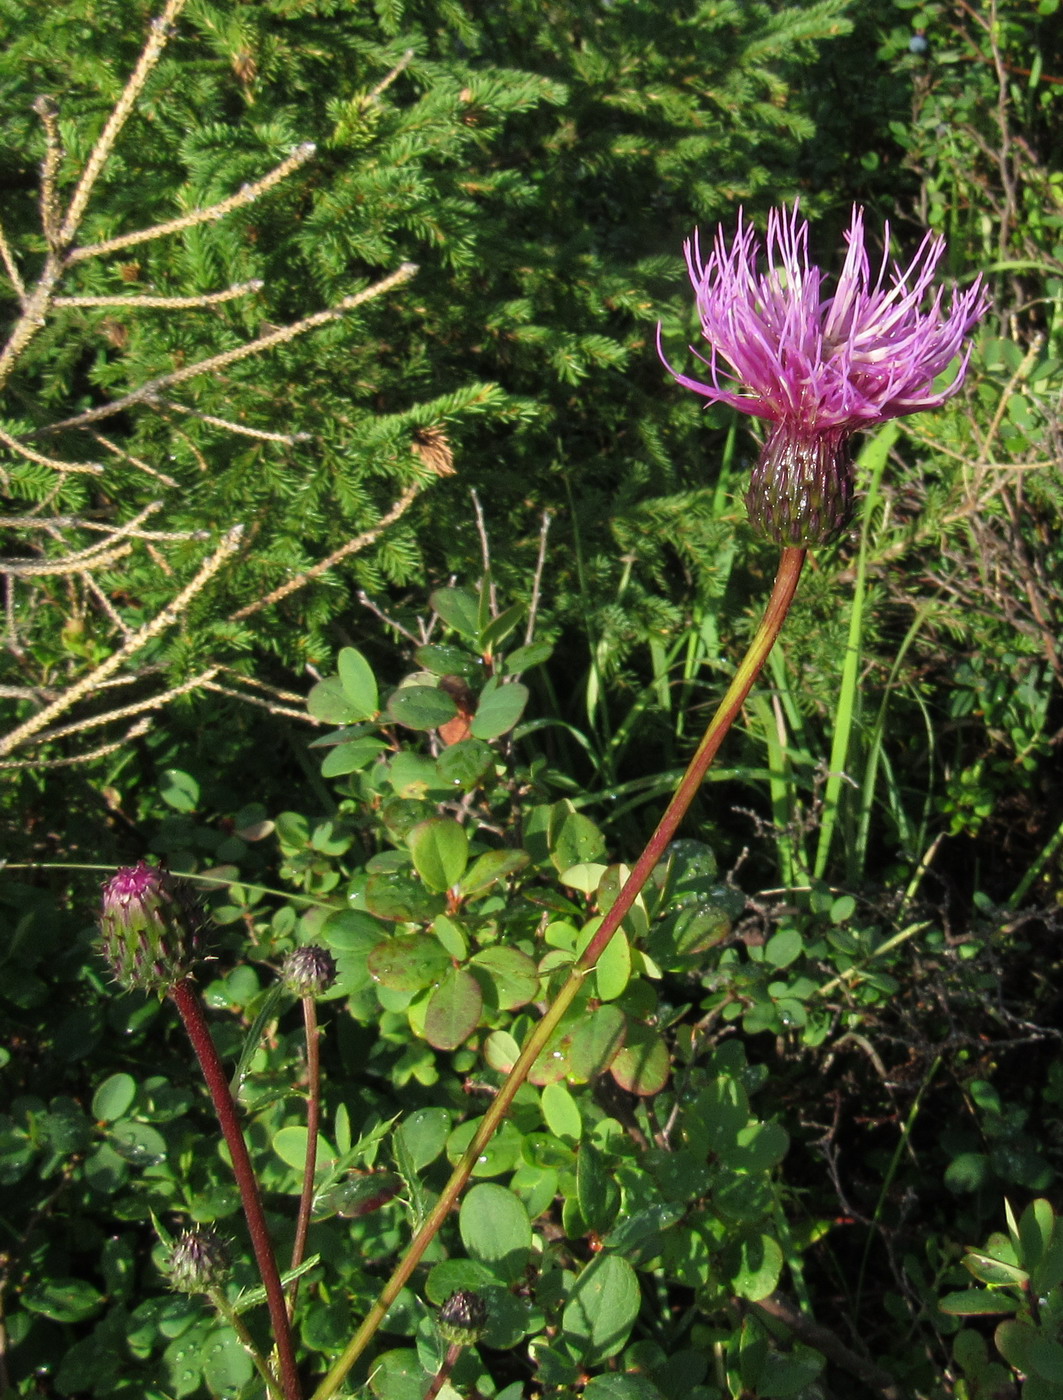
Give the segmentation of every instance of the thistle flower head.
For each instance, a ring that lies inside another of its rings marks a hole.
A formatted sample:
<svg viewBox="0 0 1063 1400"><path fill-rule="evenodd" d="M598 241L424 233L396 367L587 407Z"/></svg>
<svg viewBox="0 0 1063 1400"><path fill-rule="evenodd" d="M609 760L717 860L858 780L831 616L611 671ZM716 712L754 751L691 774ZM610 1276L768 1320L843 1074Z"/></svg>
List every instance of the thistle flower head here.
<svg viewBox="0 0 1063 1400"><path fill-rule="evenodd" d="M102 951L118 983L126 990L142 990L164 994L189 974L196 958L203 921L203 912L190 885L141 860L136 866L120 868L103 889L100 922Z"/></svg>
<svg viewBox="0 0 1063 1400"><path fill-rule="evenodd" d="M287 956L281 968L280 977L285 989L297 997L319 997L335 983L337 967L334 957L325 948L315 945L307 945L292 950Z"/></svg>
<svg viewBox="0 0 1063 1400"><path fill-rule="evenodd" d="M479 1341L486 1328L488 1317L487 1303L480 1294L468 1289L462 1289L451 1294L441 1306L437 1319L440 1332L444 1340L452 1345L469 1346Z"/></svg>
<svg viewBox="0 0 1063 1400"><path fill-rule="evenodd" d="M231 1271L231 1255L227 1244L216 1232L204 1227L193 1227L182 1232L171 1248L165 1267L172 1286L179 1291L191 1293L206 1291L223 1283Z"/></svg>
<svg viewBox="0 0 1063 1400"><path fill-rule="evenodd" d="M964 292L932 288L945 245L943 238L927 233L907 268L890 261L887 250L874 270L866 247L862 209L854 206L843 267L832 294L826 293L824 272L808 260L809 227L796 206L769 213L765 266L760 241L741 213L732 240L718 227L710 255L704 260L697 234L685 245L703 336L710 346L707 383L669 369L680 383L705 397L765 420L772 425L747 503L753 524L781 544L807 545L825 542L848 522L852 493L848 440L855 431L942 404L961 386L970 352L966 337L989 305L980 277ZM960 366L949 385L936 390L934 380L962 353Z"/></svg>

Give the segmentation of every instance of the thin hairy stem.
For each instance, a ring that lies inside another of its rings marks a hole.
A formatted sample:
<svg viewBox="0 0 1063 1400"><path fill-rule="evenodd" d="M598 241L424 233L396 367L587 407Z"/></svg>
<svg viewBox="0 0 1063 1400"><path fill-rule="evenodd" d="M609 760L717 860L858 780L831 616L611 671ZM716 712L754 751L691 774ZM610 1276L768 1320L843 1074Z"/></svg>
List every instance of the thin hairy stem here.
<svg viewBox="0 0 1063 1400"><path fill-rule="evenodd" d="M334 1395L376 1332L387 1311L412 1274L460 1196L476 1164L532 1068L657 865L661 862L707 771L765 663L792 603L807 553L804 548L784 548L772 592L760 626L664 814L610 910L545 1013L530 1034L518 1058L483 1117L479 1127L440 1195L354 1337L315 1391L311 1400L325 1400Z"/></svg>
<svg viewBox="0 0 1063 1400"><path fill-rule="evenodd" d="M460 1356L463 1349L461 1345L457 1343L450 1344L438 1371L426 1391L423 1400L434 1400L448 1380L455 1364Z"/></svg>
<svg viewBox="0 0 1063 1400"><path fill-rule="evenodd" d="M293 1272L301 1265L305 1256L314 1192L320 1119L320 1035L316 1011L316 1002L314 996L304 996L302 1000L306 1045L308 1091L306 1151L302 1186L290 1267ZM291 1281L288 1303L289 1317L293 1316L299 1288L299 1277Z"/></svg>
<svg viewBox="0 0 1063 1400"><path fill-rule="evenodd" d="M215 1309L226 1321L236 1334L263 1380L272 1400L284 1400L284 1395L272 1370L266 1360L259 1351L248 1329L234 1307L229 1302L220 1288L216 1287L208 1290L208 1296Z"/></svg>
<svg viewBox="0 0 1063 1400"><path fill-rule="evenodd" d="M186 979L172 987L169 994L181 1017L200 1064L231 1159L256 1260L265 1291L279 1361L284 1400L301 1400L301 1391L296 1365L294 1347L283 1290L255 1177L227 1077L205 1019L199 999L190 980Z"/></svg>

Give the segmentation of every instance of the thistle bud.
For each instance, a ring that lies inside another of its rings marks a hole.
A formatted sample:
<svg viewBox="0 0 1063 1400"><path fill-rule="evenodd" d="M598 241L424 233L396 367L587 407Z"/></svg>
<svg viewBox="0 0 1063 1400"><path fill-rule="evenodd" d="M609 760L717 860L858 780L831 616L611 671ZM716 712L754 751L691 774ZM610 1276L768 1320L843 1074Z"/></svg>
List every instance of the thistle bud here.
<svg viewBox="0 0 1063 1400"><path fill-rule="evenodd" d="M172 1247L165 1267L172 1286L179 1291L190 1293L205 1292L223 1283L228 1276L231 1268L230 1252L224 1240L211 1229L196 1227L184 1231Z"/></svg>
<svg viewBox="0 0 1063 1400"><path fill-rule="evenodd" d="M188 883L174 878L167 872L141 861L135 866L121 868L103 888L100 924L102 951L118 983L126 990L140 990L164 994L187 976L196 960L204 918L202 908Z"/></svg>
<svg viewBox="0 0 1063 1400"><path fill-rule="evenodd" d="M443 1304L438 1315L438 1325L441 1336L450 1345L469 1346L479 1341L486 1328L488 1312L485 1300L476 1292L463 1289L451 1294Z"/></svg>
<svg viewBox="0 0 1063 1400"><path fill-rule="evenodd" d="M785 547L814 547L830 543L845 529L851 519L853 495L853 470L848 434L830 432L806 438L795 436L785 424L772 430L751 475L751 481L745 499L749 521L758 533Z"/></svg>
<svg viewBox="0 0 1063 1400"><path fill-rule="evenodd" d="M336 962L332 955L324 948L314 945L297 948L287 955L281 969L280 978L286 989L299 998L320 996L333 985L336 975Z"/></svg>

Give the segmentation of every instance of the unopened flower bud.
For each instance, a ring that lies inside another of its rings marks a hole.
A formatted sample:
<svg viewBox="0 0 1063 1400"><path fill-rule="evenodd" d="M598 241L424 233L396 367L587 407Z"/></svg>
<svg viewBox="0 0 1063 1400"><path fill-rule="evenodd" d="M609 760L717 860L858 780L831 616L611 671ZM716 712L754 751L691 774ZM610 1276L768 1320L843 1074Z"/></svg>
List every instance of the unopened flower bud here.
<svg viewBox="0 0 1063 1400"><path fill-rule="evenodd" d="M141 990L162 995L187 976L196 960L204 918L201 906L188 883L174 878L168 873L143 861L134 866L121 868L103 888L100 927L103 953L118 983L126 990Z"/></svg>
<svg viewBox="0 0 1063 1400"><path fill-rule="evenodd" d="M853 495L853 468L848 433L829 432L805 438L795 435L785 423L772 430L753 470L745 500L750 523L758 533L783 547L813 547L825 545L838 537L851 520Z"/></svg>
<svg viewBox="0 0 1063 1400"><path fill-rule="evenodd" d="M479 1341L486 1328L488 1313L486 1302L481 1295L473 1291L463 1289L455 1292L443 1303L438 1315L438 1325L441 1336L448 1344L466 1346L472 1345Z"/></svg>
<svg viewBox="0 0 1063 1400"><path fill-rule="evenodd" d="M320 996L332 986L336 977L336 962L332 955L324 948L314 945L297 948L288 954L281 968L281 980L286 989L299 998Z"/></svg>
<svg viewBox="0 0 1063 1400"><path fill-rule="evenodd" d="M201 1227L194 1227L183 1232L172 1247L166 1266L166 1271L174 1288L187 1293L205 1292L223 1283L228 1276L231 1268L230 1252L224 1240L212 1230Z"/></svg>

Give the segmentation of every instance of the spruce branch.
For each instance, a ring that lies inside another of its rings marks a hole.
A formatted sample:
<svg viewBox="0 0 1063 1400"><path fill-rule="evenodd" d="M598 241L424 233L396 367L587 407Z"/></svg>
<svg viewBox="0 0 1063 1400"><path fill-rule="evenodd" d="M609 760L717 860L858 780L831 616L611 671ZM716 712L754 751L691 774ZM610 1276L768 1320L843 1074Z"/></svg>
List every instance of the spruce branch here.
<svg viewBox="0 0 1063 1400"><path fill-rule="evenodd" d="M81 261L131 247L222 218L232 211L252 203L313 157L316 151L314 143L308 142L300 145L286 158L259 180L244 185L237 193L214 205L190 212L177 218L94 244L74 248L67 254L65 262L68 267Z"/></svg>
<svg viewBox="0 0 1063 1400"><path fill-rule="evenodd" d="M140 308L183 309L198 309L218 305L261 290L264 284L261 279L253 279L247 282L233 285L219 292L185 296L158 296L138 294L108 296L80 295L54 297L52 305L56 307L83 307L134 309Z"/></svg>
<svg viewBox="0 0 1063 1400"><path fill-rule="evenodd" d="M317 327L342 318L350 310L389 291L411 278L418 269L416 264L402 263L400 267L376 283L343 299L333 307L324 309L244 344L151 380L121 398L37 430L34 436L84 426L118 414L139 403L150 402L163 390L208 373L213 373L227 366L289 342Z"/></svg>
<svg viewBox="0 0 1063 1400"><path fill-rule="evenodd" d="M424 483L413 483L374 527L349 541L324 559L256 601L241 608L230 614L228 621L240 621L283 599L327 572L343 559L359 552L376 541L380 534L403 515L423 488Z"/></svg>
<svg viewBox="0 0 1063 1400"><path fill-rule="evenodd" d="M228 531L212 554L206 559L190 582L150 621L140 628L102 663L37 713L0 739L0 759L36 735L113 675L132 656L179 619L191 602L210 581L237 549L243 534L243 525L237 525Z"/></svg>

